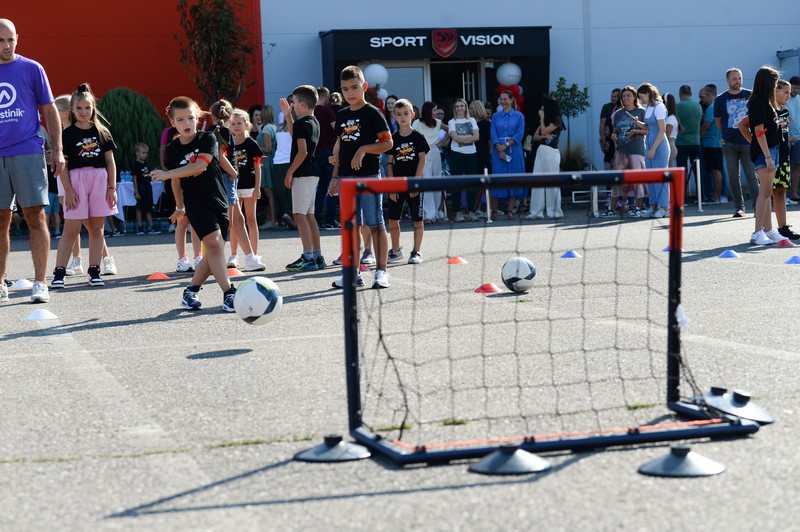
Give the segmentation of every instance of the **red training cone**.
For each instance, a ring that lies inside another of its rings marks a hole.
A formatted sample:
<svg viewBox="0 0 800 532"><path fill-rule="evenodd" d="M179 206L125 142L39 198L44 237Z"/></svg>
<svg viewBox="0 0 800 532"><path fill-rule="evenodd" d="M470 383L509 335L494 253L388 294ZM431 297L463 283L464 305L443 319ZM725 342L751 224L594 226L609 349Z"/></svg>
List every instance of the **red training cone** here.
<svg viewBox="0 0 800 532"><path fill-rule="evenodd" d="M795 243L794 245L790 240L780 240L774 245L777 247L795 247Z"/></svg>
<svg viewBox="0 0 800 532"><path fill-rule="evenodd" d="M498 293L502 291L498 286L493 283L485 283L473 291L476 293L484 293L482 294Z"/></svg>
<svg viewBox="0 0 800 532"><path fill-rule="evenodd" d="M155 272L148 277L147 276L147 280L151 281L160 280L169 280L168 276L162 272Z"/></svg>
<svg viewBox="0 0 800 532"><path fill-rule="evenodd" d="M365 272L369 271L369 267L367 265L363 264L359 264L359 271L361 272Z"/></svg>
<svg viewBox="0 0 800 532"><path fill-rule="evenodd" d="M447 264L466 264L469 262L464 259L458 256L455 256L446 261Z"/></svg>
<svg viewBox="0 0 800 532"><path fill-rule="evenodd" d="M236 268L228 268L227 272L229 277L238 277L244 275L241 271Z"/></svg>

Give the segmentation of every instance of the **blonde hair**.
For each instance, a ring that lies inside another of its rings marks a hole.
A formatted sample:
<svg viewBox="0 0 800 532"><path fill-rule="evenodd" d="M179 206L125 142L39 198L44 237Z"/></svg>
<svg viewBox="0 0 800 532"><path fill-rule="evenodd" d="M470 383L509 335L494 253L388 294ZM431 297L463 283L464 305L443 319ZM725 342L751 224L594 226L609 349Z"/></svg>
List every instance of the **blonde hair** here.
<svg viewBox="0 0 800 532"><path fill-rule="evenodd" d="M112 139L111 131L100 121L109 122L102 114L97 107L97 100L92 92L88 83L82 83L72 95L70 99L70 120L73 125L77 122L77 118L72 109L76 103L82 100L88 101L92 106L92 113L89 120L98 131L99 139L103 142L107 142Z"/></svg>
<svg viewBox="0 0 800 532"><path fill-rule="evenodd" d="M484 102L477 100L473 100L468 107L468 111L471 107L471 114L478 122L487 118L486 108Z"/></svg>
<svg viewBox="0 0 800 532"><path fill-rule="evenodd" d="M241 118L244 122L246 131L252 129L252 125L249 114L248 112L244 110L239 108L234 108L231 114L231 119L236 117Z"/></svg>
<svg viewBox="0 0 800 532"><path fill-rule="evenodd" d="M453 115L455 119L455 105L458 103L463 103L465 107L465 118L468 118L467 119L471 117L468 102L463 98L456 98L453 103Z"/></svg>
<svg viewBox="0 0 800 532"><path fill-rule="evenodd" d="M69 94L63 94L58 96L54 99L54 103L56 107L59 112L64 112L69 113L71 109L70 101L71 97Z"/></svg>

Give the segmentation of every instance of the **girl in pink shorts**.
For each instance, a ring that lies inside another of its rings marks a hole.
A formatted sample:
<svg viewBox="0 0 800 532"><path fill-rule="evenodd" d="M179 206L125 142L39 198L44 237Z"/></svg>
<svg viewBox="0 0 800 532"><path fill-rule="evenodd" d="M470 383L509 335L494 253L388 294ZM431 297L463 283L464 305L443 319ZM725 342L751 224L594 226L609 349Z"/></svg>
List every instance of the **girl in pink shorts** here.
<svg viewBox="0 0 800 532"><path fill-rule="evenodd" d="M60 176L64 190L64 228L57 252L56 265L51 284L51 288L63 288L66 269L72 246L83 224L87 227L89 235L89 256L88 281L90 286L103 286L104 282L100 275L100 264L103 245L103 227L105 217L117 213L117 202L115 176L116 172L113 151L116 147L110 132L100 121L95 98L87 84L82 84L71 97L70 110L72 125L63 130L64 153L68 164Z"/></svg>

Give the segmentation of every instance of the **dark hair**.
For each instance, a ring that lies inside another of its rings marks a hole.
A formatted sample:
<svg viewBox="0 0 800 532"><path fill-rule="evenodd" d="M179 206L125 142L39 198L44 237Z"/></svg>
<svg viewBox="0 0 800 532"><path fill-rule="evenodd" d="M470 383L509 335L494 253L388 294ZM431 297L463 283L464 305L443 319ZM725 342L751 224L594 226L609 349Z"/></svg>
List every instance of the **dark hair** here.
<svg viewBox="0 0 800 532"><path fill-rule="evenodd" d="M330 97L330 92L328 88L324 86L321 86L316 89L317 90L318 98L323 98Z"/></svg>
<svg viewBox="0 0 800 532"><path fill-rule="evenodd" d="M436 120L433 115L433 110L437 107L435 103L430 101L427 101L423 104L420 115L420 119L426 126L431 127L435 127L436 123Z"/></svg>
<svg viewBox="0 0 800 532"><path fill-rule="evenodd" d="M296 87L292 93L296 102L299 101L304 103L308 108L313 110L317 103L318 99L318 94L316 88L310 85L302 85L297 87Z"/></svg>
<svg viewBox="0 0 800 532"><path fill-rule="evenodd" d="M341 72L340 77L340 81L347 81L356 79L363 83L364 77L362 70L357 66L351 65L344 68Z"/></svg>
<svg viewBox="0 0 800 532"><path fill-rule="evenodd" d="M790 77L789 83L793 85L800 85L800 76L795 76L797 75Z"/></svg>
<svg viewBox="0 0 800 532"><path fill-rule="evenodd" d="M771 106L775 107L775 90L777 82L780 78L779 71L768 65L763 65L757 72L755 76L751 95L747 103L759 100L767 101Z"/></svg>
<svg viewBox="0 0 800 532"><path fill-rule="evenodd" d="M612 94L616 92L616 93L620 93L621 91L621 89L619 88L613 88L611 92Z"/></svg>
<svg viewBox="0 0 800 532"><path fill-rule="evenodd" d="M233 108L229 101L224 99L220 99L212 105L210 109L213 119L217 122L229 120L231 117L233 112Z"/></svg>
<svg viewBox="0 0 800 532"><path fill-rule="evenodd" d="M255 111L262 111L264 107L260 104L254 104L248 108L248 113L252 120L253 114L254 116Z"/></svg>
<svg viewBox="0 0 800 532"><path fill-rule="evenodd" d="M716 85L712 83L706 84L704 88L710 91L715 95L718 93L718 89Z"/></svg>
<svg viewBox="0 0 800 532"><path fill-rule="evenodd" d="M668 116L673 115L677 115L676 102L674 95L671 93L665 93L664 98L665 106L667 110Z"/></svg>
<svg viewBox="0 0 800 532"><path fill-rule="evenodd" d="M692 90L690 86L688 85L682 85L679 90L679 94L682 95L692 96Z"/></svg>
<svg viewBox="0 0 800 532"><path fill-rule="evenodd" d="M544 110L544 114L543 125L546 126L550 124L556 124L559 131L564 127L561 118L561 113L558 101L553 98L547 97L543 99L542 106Z"/></svg>

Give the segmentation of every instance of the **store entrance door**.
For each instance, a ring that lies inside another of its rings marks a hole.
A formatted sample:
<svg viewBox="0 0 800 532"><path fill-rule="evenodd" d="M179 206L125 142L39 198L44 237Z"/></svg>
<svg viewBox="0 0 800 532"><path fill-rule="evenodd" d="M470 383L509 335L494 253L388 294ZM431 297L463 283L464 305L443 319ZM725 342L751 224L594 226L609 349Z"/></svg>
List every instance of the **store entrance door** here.
<svg viewBox="0 0 800 532"><path fill-rule="evenodd" d="M463 98L469 102L473 100L482 98L483 92L480 62L434 62L430 64L432 100L445 109L445 114L448 119L452 117L452 106L456 98Z"/></svg>

